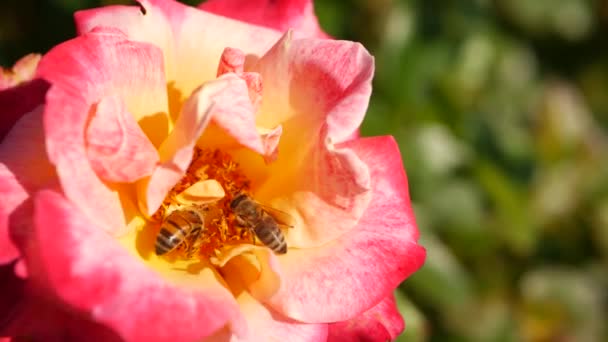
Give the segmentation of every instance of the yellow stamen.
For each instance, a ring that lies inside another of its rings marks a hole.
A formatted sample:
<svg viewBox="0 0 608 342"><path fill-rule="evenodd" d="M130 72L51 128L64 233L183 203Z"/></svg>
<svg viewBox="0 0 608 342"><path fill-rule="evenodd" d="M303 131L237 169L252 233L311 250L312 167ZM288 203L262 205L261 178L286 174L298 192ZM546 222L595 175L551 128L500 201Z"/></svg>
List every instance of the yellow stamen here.
<svg viewBox="0 0 608 342"><path fill-rule="evenodd" d="M160 229L160 224L171 211L185 205L179 201L180 195L197 182L209 179L214 179L223 187L225 195L222 199L212 204L205 205L204 218L204 229L197 241L187 241L166 256L171 260L180 259L207 259L218 256L224 246L253 243L252 233L248 229L237 226L229 204L238 193L250 193L250 181L243 173L237 163L233 161L230 155L219 150L202 149L195 147L193 158L184 177L169 192L160 208L154 213L151 219L157 223L157 230Z"/></svg>

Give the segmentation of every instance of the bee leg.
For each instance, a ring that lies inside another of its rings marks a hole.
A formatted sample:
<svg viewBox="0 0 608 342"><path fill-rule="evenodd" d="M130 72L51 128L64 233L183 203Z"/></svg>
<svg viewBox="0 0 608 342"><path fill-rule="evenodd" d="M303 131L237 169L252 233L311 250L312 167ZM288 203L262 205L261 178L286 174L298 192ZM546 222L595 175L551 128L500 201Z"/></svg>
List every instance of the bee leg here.
<svg viewBox="0 0 608 342"><path fill-rule="evenodd" d="M256 236L255 232L251 229L249 231L252 238L252 243L255 247L256 243Z"/></svg>
<svg viewBox="0 0 608 342"><path fill-rule="evenodd" d="M197 248L200 244L199 237L201 235L202 229L200 228L195 228L191 233L189 237L185 242L188 243L186 250L186 255L189 260L193 255Z"/></svg>

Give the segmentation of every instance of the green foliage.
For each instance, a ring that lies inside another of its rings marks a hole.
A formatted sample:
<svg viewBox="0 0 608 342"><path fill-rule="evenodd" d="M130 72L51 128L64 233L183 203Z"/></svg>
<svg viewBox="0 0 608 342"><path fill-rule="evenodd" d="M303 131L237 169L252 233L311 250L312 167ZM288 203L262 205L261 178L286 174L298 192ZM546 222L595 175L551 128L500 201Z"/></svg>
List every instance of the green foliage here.
<svg viewBox="0 0 608 342"><path fill-rule="evenodd" d="M598 10L608 2L576 0L552 1L433 1L362 1L340 2L348 11L339 19L367 17L365 26L350 22L346 27L365 27L366 33L342 28L331 31L335 35L364 42L376 57L377 64L373 99L362 129L363 135L394 134L400 144L423 242L429 252L426 265L400 287L401 302L416 308L403 308L406 321L414 320L414 327L400 341L510 341L531 340L598 341L607 339L606 282L594 282L593 272L607 271L608 209L608 138L606 129L608 108L608 56L598 37L608 34L608 26ZM320 11L335 1L316 1ZM322 22L333 19L319 12Z"/></svg>
<svg viewBox="0 0 608 342"><path fill-rule="evenodd" d="M362 41L377 59L374 92L362 130L363 135L395 135L401 149L423 243L429 252L426 265L400 287L396 298L408 325L400 341L608 341L608 274L608 58L606 0L316 0L315 7L323 27L336 38ZM80 1L56 0L40 3L34 0L11 0L0 3L0 65L10 65L20 56L33 51L44 52L57 43L74 35L72 12L77 9L127 1Z"/></svg>

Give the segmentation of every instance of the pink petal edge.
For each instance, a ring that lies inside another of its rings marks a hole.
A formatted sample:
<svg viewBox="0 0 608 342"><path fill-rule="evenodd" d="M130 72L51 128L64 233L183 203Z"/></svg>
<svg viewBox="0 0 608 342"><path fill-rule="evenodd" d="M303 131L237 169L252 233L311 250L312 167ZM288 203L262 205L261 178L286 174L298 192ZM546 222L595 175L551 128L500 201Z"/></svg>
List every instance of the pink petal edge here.
<svg viewBox="0 0 608 342"><path fill-rule="evenodd" d="M187 289L170 285L143 263L125 250L111 237L106 234L94 223L80 214L77 208L56 192L46 190L38 193L35 199L34 234L27 258L35 283L49 288L70 307L90 314L93 320L111 328L127 341L165 341L171 339L182 341L195 341L210 335L228 324L241 333L243 324L238 307L231 294L218 283L209 282L201 283L198 289Z"/></svg>
<svg viewBox="0 0 608 342"><path fill-rule="evenodd" d="M186 97L204 82L215 79L220 56L226 47L234 47L254 56L260 56L272 46L280 36L276 31L248 24L244 22L220 16L171 0L140 0L141 7L111 6L76 12L75 17L79 33L85 33L98 26L106 26L118 28L126 34L130 39L148 42L160 47L163 52L167 81L177 92Z"/></svg>
<svg viewBox="0 0 608 342"><path fill-rule="evenodd" d="M203 10L224 16L247 22L253 24L268 27L283 32L293 28L300 36L307 37L327 38L329 37L320 27L314 12L313 0L278 0L274 1L268 0L209 0L201 3L198 7Z"/></svg>
<svg viewBox="0 0 608 342"><path fill-rule="evenodd" d="M342 142L351 138L363 120L371 91L371 79L373 75L373 59L360 44L350 42L313 39L293 39L288 31L276 45L254 65L252 70L260 73L264 81L264 101L258 119L263 125L271 127L281 124L283 130L279 147L281 151L289 151L289 154L280 154L275 162L268 169L268 175L284 174L286 169L296 175L308 175L295 180L289 177L270 177L255 194L264 200L277 199L274 204L287 208L296 207L306 229L289 231L288 240L290 245L305 248L323 245L350 230L358 220L369 201L370 184L368 166L349 150L338 146Z"/></svg>
<svg viewBox="0 0 608 342"><path fill-rule="evenodd" d="M392 341L404 330L405 325L403 318L397 308L394 295L390 294L376 305L358 316L347 321L329 324L329 331L328 342L341 342L376 341L381 342L388 341Z"/></svg>
<svg viewBox="0 0 608 342"><path fill-rule="evenodd" d="M326 340L328 327L326 323L313 324L299 322L278 313L256 299L246 290L247 286L247 281L243 280L239 274L234 272L229 272L224 276L227 282L234 293L237 294L237 301L242 312L247 322L248 330L248 335L241 338L224 334L215 337L217 341L224 341L228 340L236 342L279 341L283 340L287 337L289 341L299 342L314 341L322 341Z"/></svg>
<svg viewBox="0 0 608 342"><path fill-rule="evenodd" d="M293 122L294 134L301 134L301 127L312 126L318 131L308 132L317 137L321 129L326 129L327 134L335 144L350 139L360 126L366 113L372 88L371 83L374 72L374 59L361 44L347 41L312 39L297 39L288 31L253 67L251 71L259 72L264 80L264 101L260 116L260 121L270 123L275 121L272 127L289 120ZM286 134L289 127L284 127Z"/></svg>
<svg viewBox="0 0 608 342"><path fill-rule="evenodd" d="M27 202L30 197L30 193L43 186L56 182L56 176L54 170L47 157L45 145L42 118L42 106L22 116L4 139L0 147L0 198L0 264L14 260L20 254L16 247L16 238L28 234L30 223L28 218L31 214L27 208Z"/></svg>
<svg viewBox="0 0 608 342"><path fill-rule="evenodd" d="M128 41L122 33L114 29L97 29L87 34L58 45L45 55L38 68L38 76L47 80L53 85L47 93L44 111L44 127L48 154L57 171L62 188L67 197L94 221L99 222L106 231L117 235L124 234L127 228L121 205L116 192L101 181L93 170L86 154L85 131L92 106L110 94L120 94L127 107L141 122L141 127L152 142L160 144L159 139L165 136L168 125L166 87L162 71L162 57L159 50L150 45Z"/></svg>
<svg viewBox="0 0 608 342"><path fill-rule="evenodd" d="M354 229L336 240L321 247L305 249L294 249L279 259L284 276L284 281L279 292L268 301L274 309L289 317L306 322L326 322L347 320L366 311L392 292L406 278L422 266L426 255L424 248L417 244L418 232L409 199L407 181L396 142L392 137L374 137L355 140L342 144L342 148L350 148L370 167L372 183L372 201Z"/></svg>

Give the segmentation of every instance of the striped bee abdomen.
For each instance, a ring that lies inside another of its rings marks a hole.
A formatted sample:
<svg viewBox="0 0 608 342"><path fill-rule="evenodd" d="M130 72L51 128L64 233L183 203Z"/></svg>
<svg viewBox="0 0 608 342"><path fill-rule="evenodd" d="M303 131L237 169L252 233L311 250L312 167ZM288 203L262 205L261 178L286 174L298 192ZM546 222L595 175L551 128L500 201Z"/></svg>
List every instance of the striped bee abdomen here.
<svg viewBox="0 0 608 342"><path fill-rule="evenodd" d="M266 246L278 254L285 254L287 251L287 244L284 236L275 220L271 216L265 215L256 225L254 229L255 234L258 239Z"/></svg>
<svg viewBox="0 0 608 342"><path fill-rule="evenodd" d="M155 254L160 256L169 252L176 248L190 237L198 237L203 227L203 217L195 208L188 208L186 209L179 209L172 212L162 221L160 230L155 243Z"/></svg>

